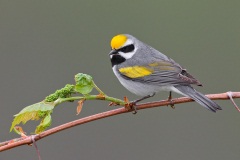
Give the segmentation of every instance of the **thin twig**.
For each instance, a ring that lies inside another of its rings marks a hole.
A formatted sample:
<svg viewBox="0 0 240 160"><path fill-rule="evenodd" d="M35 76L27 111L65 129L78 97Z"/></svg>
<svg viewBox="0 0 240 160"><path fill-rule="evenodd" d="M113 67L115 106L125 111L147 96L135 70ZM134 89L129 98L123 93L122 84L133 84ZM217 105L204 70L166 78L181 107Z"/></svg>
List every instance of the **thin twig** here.
<svg viewBox="0 0 240 160"><path fill-rule="evenodd" d="M73 121L64 124L45 131L39 134L35 135L34 136L34 140L37 141L43 138L48 136L75 126L79 125L93 121L100 119L105 118L116 115L126 113L132 111L127 111L124 107L116 109L100 113L89 116ZM173 104L192 102L193 100L189 98L185 97L180 97L182 98L178 98L172 99L171 103L169 100L165 100L153 102L139 104L136 106L138 110L156 107L165 106ZM9 143L7 142L12 142L12 140L0 143L0 152L6 150L17 147L22 145L34 143L32 141L31 135L23 139L19 138L20 139L14 139L14 143ZM219 94L215 94L205 95L209 98L213 100L224 100L229 99L229 97L228 93L221 93ZM230 92L232 93L231 97L234 98L240 98L240 92Z"/></svg>
<svg viewBox="0 0 240 160"><path fill-rule="evenodd" d="M231 101L235 107L238 111L239 113L240 111L240 110L236 103L234 101L232 97L232 92L230 91L228 92L227 93L227 94L229 97Z"/></svg>
<svg viewBox="0 0 240 160"><path fill-rule="evenodd" d="M36 150L38 157L39 160L41 160L40 152L36 143L35 139L35 135L32 135L31 138L33 144Z"/></svg>

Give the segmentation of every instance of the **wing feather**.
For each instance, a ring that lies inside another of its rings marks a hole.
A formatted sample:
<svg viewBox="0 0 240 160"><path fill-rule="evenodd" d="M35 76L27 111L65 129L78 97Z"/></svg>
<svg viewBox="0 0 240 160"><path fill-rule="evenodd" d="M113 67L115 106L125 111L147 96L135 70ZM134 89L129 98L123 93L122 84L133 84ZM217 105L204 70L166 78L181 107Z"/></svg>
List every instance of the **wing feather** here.
<svg viewBox="0 0 240 160"><path fill-rule="evenodd" d="M151 63L146 65L138 66L134 66L122 68L119 69L120 74L126 79L139 82L144 83L154 84L160 86L172 85L187 84L192 84L201 85L201 83L190 74L178 64L172 60L173 61L162 61Z"/></svg>

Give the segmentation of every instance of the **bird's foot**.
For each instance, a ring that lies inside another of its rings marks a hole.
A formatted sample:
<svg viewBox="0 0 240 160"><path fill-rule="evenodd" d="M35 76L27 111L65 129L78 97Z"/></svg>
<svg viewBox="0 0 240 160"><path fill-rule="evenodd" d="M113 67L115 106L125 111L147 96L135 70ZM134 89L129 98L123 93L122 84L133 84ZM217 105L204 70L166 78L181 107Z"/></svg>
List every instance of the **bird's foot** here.
<svg viewBox="0 0 240 160"><path fill-rule="evenodd" d="M137 113L137 103L141 101L154 96L155 94L154 92L153 94L145 96L139 99L133 101L129 103L129 105L133 111L132 113L135 114Z"/></svg>
<svg viewBox="0 0 240 160"><path fill-rule="evenodd" d="M172 92L170 91L168 98L169 104L170 102L170 106L172 109L176 109L175 108L172 98Z"/></svg>
<svg viewBox="0 0 240 160"><path fill-rule="evenodd" d="M124 106L127 111L132 111L133 114L136 114L137 112L136 103L132 102L130 102L128 98L125 96L124 99L125 105Z"/></svg>

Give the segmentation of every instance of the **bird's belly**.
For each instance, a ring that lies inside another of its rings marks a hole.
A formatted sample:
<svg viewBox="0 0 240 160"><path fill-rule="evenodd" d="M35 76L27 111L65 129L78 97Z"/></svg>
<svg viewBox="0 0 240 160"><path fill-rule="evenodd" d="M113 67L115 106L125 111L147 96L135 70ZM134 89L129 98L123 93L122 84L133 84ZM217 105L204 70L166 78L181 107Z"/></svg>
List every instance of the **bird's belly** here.
<svg viewBox="0 0 240 160"><path fill-rule="evenodd" d="M171 88L173 87L169 86L155 86L146 84L138 83L140 82L135 82L128 80L130 81L120 81L124 87L130 91L131 92L137 95L141 96L145 96L150 95L154 93L157 93L161 91L169 91L173 90Z"/></svg>
<svg viewBox="0 0 240 160"><path fill-rule="evenodd" d="M114 74L115 74L122 85L131 92L137 95L141 96L145 96L162 91L173 91L174 89L174 87L172 86L161 86L153 85L146 83L146 84L130 80L124 79L116 70L116 68L113 68Z"/></svg>

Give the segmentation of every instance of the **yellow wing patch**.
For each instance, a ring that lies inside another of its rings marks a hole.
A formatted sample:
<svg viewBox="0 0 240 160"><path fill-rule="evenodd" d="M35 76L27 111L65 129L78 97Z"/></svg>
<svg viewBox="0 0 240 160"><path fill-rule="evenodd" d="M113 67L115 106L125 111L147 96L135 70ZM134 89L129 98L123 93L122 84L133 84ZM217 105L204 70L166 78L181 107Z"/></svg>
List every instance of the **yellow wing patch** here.
<svg viewBox="0 0 240 160"><path fill-rule="evenodd" d="M111 45L112 49L118 49L123 46L126 41L127 41L127 37L125 35L119 34L121 35L114 36L111 41Z"/></svg>
<svg viewBox="0 0 240 160"><path fill-rule="evenodd" d="M133 67L129 67L121 68L119 69L120 73L121 73L126 76L132 78L136 78L143 77L149 75L153 73L153 70L152 69L140 66L131 66Z"/></svg>

